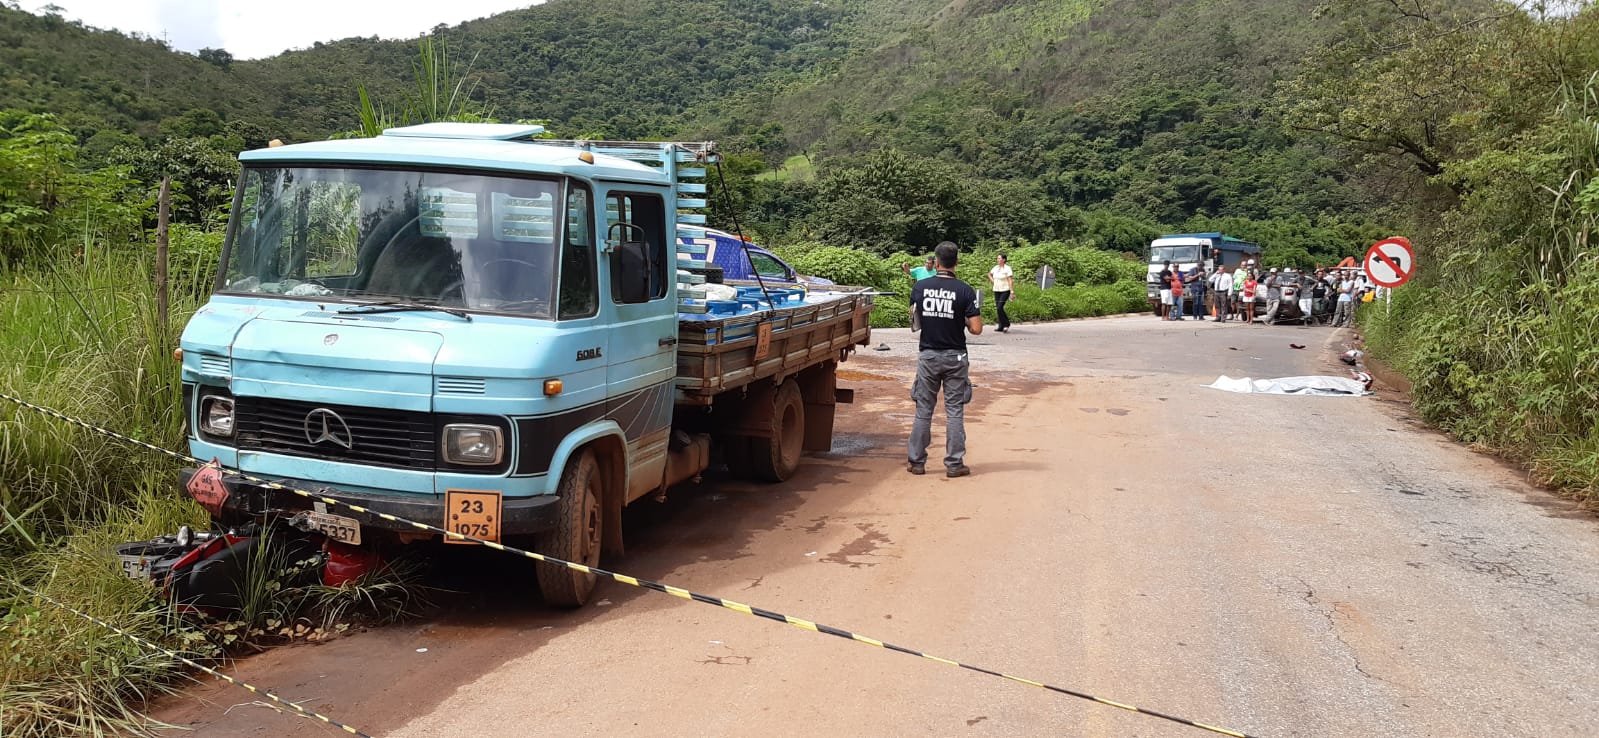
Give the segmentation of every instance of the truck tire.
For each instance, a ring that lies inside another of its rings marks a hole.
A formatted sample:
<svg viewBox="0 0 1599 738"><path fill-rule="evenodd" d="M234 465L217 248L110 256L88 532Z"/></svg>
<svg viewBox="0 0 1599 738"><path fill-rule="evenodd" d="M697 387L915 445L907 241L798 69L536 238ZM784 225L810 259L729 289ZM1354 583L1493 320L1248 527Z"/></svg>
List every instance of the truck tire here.
<svg viewBox="0 0 1599 738"><path fill-rule="evenodd" d="M598 567L601 552L603 475L591 451L586 450L566 464L558 488L557 528L535 536L535 552L592 567ZM544 601L551 606L567 608L581 607L587 601L595 586L597 576L562 566L541 562L536 565L537 582Z"/></svg>
<svg viewBox="0 0 1599 738"><path fill-rule="evenodd" d="M798 468L803 448L805 421L805 411L801 390L792 378L782 384L774 395L770 416L770 437L749 437L749 459L755 478L763 481L782 482L792 477Z"/></svg>

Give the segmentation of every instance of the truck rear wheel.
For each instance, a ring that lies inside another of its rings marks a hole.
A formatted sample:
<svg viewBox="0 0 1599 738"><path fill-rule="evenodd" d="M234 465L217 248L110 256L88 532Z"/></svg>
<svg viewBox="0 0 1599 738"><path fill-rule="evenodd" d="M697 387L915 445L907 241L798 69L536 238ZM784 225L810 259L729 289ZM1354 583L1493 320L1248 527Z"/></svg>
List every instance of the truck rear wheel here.
<svg viewBox="0 0 1599 738"><path fill-rule="evenodd" d="M559 498L556 529L535 537L535 552L592 567L599 566L603 515L601 508L603 476L591 451L585 450L565 466L558 489ZM596 575L540 561L536 566L537 581L542 595L547 604L558 607L573 608L584 605L596 585Z"/></svg>
<svg viewBox="0 0 1599 738"><path fill-rule="evenodd" d="M791 478L798 469L804 441L805 415L803 399L797 383L791 379L784 382L775 393L769 421L771 433L769 437L749 437L749 459L755 478L771 482L781 482Z"/></svg>

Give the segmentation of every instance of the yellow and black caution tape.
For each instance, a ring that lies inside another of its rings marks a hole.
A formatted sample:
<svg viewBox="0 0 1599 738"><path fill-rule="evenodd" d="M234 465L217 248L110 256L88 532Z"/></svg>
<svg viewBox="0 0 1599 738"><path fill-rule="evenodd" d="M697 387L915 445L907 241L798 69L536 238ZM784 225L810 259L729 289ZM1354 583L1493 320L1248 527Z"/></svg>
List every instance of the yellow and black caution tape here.
<svg viewBox="0 0 1599 738"><path fill-rule="evenodd" d="M89 615L15 581L7 579L12 586L68 612L109 630L118 635L146 648L157 651L167 656L269 700L300 715L340 729L351 735L369 738L373 737L355 728L282 698L268 691L234 678L139 636L119 628L93 616Z"/></svg>
<svg viewBox="0 0 1599 738"><path fill-rule="evenodd" d="M889 643L845 630L652 581L616 573L457 533L438 527L405 519L270 480L238 472L229 472L233 476L256 483L266 488L286 492L423 531L440 534L451 540L474 544L608 579L621 583L776 621L806 630L838 637L1082 699L1128 711L1235 738L1252 738L1247 734L1029 679L932 655L921 651ZM121 440L185 462L205 465L209 462L98 427L0 392L0 398L102 435Z"/></svg>

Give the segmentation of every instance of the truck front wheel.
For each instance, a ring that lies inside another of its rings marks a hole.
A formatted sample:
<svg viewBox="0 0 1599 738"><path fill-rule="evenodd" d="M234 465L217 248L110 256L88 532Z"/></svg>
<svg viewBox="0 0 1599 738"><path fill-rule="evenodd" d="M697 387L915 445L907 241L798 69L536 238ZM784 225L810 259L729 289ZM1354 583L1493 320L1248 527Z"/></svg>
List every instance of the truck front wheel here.
<svg viewBox="0 0 1599 738"><path fill-rule="evenodd" d="M782 384L774 395L770 418L770 435L766 437L752 437L748 438L750 450L749 459L755 478L772 482L784 482L795 474L799 465L804 442L805 412L802 394L796 382L790 378Z"/></svg>
<svg viewBox="0 0 1599 738"><path fill-rule="evenodd" d="M601 508L603 476L591 451L585 450L565 466L558 489L559 498L556 528L535 538L535 552L591 567L599 566L603 515ZM554 564L539 562L536 566L537 581L544 600L551 606L573 608L584 605L596 585L596 575Z"/></svg>

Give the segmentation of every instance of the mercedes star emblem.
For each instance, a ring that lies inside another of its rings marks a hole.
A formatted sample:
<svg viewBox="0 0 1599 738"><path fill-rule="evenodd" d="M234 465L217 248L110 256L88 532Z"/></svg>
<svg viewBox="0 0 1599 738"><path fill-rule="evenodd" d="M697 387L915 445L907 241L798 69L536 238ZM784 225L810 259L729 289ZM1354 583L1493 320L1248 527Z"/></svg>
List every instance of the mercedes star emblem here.
<svg viewBox="0 0 1599 738"><path fill-rule="evenodd" d="M314 446L329 442L346 450L353 449L353 435L347 423L335 412L326 408L316 408L308 413L304 422L305 439Z"/></svg>

